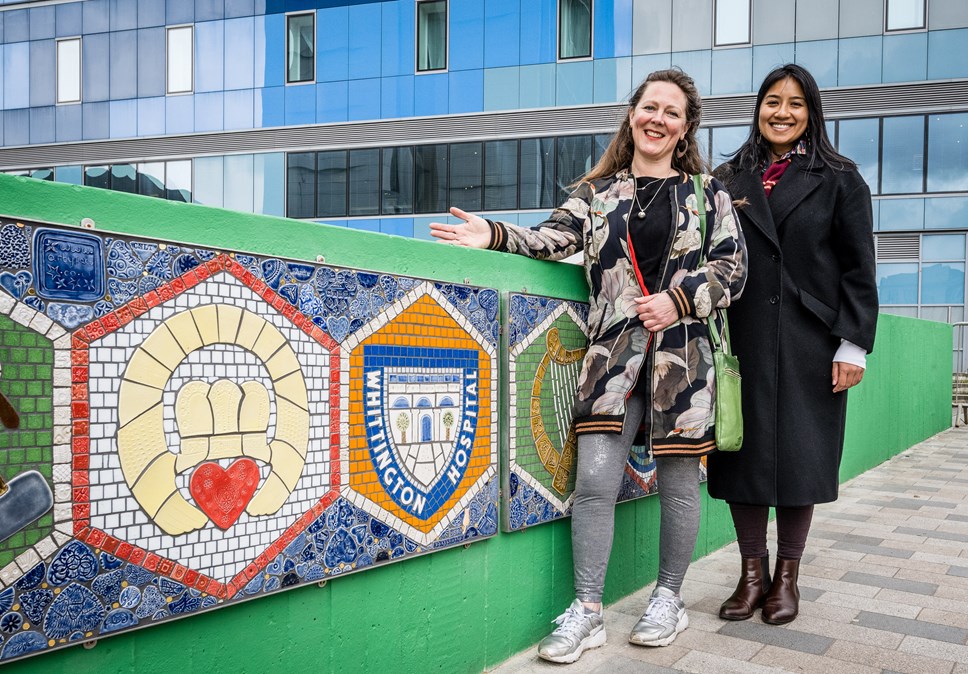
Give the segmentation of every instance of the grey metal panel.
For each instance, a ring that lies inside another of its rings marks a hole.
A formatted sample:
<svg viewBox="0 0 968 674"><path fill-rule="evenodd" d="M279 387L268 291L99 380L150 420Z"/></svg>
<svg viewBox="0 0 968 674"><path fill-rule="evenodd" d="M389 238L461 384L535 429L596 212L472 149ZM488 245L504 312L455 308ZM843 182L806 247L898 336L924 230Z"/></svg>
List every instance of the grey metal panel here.
<svg viewBox="0 0 968 674"><path fill-rule="evenodd" d="M753 44L773 44L793 42L795 36L796 0L753 0L752 15Z"/></svg>
<svg viewBox="0 0 968 674"><path fill-rule="evenodd" d="M637 55L669 52L673 49L671 45L672 25L672 0L633 0L633 54Z"/></svg>
<svg viewBox="0 0 968 674"><path fill-rule="evenodd" d="M378 121L275 128L216 133L0 148L0 168L6 169L148 160L276 151L390 146L523 137L552 134L563 135L614 131L628 108L623 103L615 104ZM822 94L827 119L968 110L968 83L967 79L917 84L881 85L825 90ZM752 94L706 97L703 103L703 126L724 126L750 123L755 98Z"/></svg>
<svg viewBox="0 0 968 674"><path fill-rule="evenodd" d="M710 49L712 45L712 7L713 3L708 0L673 0L672 11L672 33L673 39L672 52Z"/></svg>
<svg viewBox="0 0 968 674"><path fill-rule="evenodd" d="M849 0L840 4L840 31L839 38L876 35L883 33L884 23L884 0Z"/></svg>
<svg viewBox="0 0 968 674"><path fill-rule="evenodd" d="M807 2L798 2L796 8L796 41L804 41L829 39L838 37L838 30L839 0L811 0Z"/></svg>
<svg viewBox="0 0 968 674"><path fill-rule="evenodd" d="M928 0L928 28L932 30L960 28L968 27L968 3L964 0Z"/></svg>

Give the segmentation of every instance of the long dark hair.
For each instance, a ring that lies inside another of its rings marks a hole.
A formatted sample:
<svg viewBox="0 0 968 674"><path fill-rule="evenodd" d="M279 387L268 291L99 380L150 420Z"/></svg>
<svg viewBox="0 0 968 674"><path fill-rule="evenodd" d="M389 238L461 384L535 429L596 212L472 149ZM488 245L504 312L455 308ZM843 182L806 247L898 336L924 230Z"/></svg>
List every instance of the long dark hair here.
<svg viewBox="0 0 968 674"><path fill-rule="evenodd" d="M629 109L623 117L622 124L599 161L581 180L588 181L613 175L631 166L634 153L634 144L632 139L629 112L635 109L650 83L655 82L666 82L676 85L684 94L686 101L685 115L688 129L684 138L678 145L672 157L672 167L689 175L706 172L708 167L699 150L696 134L701 118L701 98L692 78L678 68L653 71L636 89L629 100Z"/></svg>
<svg viewBox="0 0 968 674"><path fill-rule="evenodd" d="M826 131L819 88L813 76L802 66L795 64L786 64L776 68L766 75L757 94L750 133L739 149L731 155L731 163L739 169L751 171L771 162L770 144L759 132L759 116L762 103L769 89L780 80L791 78L798 82L804 92L808 115L807 129L802 137L807 139L807 155L808 166L826 165L838 170L848 170L856 167L855 163L837 152L830 140Z"/></svg>

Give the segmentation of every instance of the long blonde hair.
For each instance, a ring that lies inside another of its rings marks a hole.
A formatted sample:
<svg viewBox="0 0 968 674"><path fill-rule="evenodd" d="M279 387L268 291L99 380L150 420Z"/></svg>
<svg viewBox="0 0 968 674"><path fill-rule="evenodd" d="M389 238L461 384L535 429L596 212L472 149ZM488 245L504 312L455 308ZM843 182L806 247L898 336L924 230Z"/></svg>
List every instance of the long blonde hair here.
<svg viewBox="0 0 968 674"><path fill-rule="evenodd" d="M635 109L650 83L655 82L668 82L679 87L686 99L686 120L688 127L685 137L677 146L672 158L672 167L689 175L707 172L707 164L700 154L696 135L701 119L701 98L692 78L678 68L653 71L636 89L629 101L629 113ZM625 114L619 129L598 162L580 181L588 181L612 176L622 170L630 167L634 154L634 143L632 138L629 114Z"/></svg>

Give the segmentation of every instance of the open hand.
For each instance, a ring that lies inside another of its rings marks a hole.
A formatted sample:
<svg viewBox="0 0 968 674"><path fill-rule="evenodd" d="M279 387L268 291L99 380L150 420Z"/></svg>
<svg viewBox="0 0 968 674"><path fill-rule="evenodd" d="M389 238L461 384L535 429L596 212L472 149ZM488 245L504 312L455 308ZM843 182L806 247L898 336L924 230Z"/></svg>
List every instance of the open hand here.
<svg viewBox="0 0 968 674"><path fill-rule="evenodd" d="M481 217L467 213L457 207L451 207L449 210L452 215L464 221L463 223L455 225L433 222L429 224L431 235L437 238L439 242L454 245L477 248L486 248L491 242L491 230L487 222Z"/></svg>
<svg viewBox="0 0 968 674"><path fill-rule="evenodd" d="M844 391L860 383L864 375L864 368L844 362L838 362L834 361L832 365L832 378L833 392L836 393Z"/></svg>
<svg viewBox="0 0 968 674"><path fill-rule="evenodd" d="M635 298L636 305L636 311L645 328L652 332L659 332L673 324L679 317L673 301L665 292L658 294Z"/></svg>

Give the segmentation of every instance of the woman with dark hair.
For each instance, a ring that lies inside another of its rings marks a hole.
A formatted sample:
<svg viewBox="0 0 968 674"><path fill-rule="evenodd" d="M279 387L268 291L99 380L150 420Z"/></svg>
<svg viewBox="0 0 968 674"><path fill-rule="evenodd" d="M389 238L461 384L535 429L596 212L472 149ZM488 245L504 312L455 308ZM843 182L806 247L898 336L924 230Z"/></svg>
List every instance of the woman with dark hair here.
<svg viewBox="0 0 968 674"><path fill-rule="evenodd" d="M798 571L815 504L837 500L848 390L863 379L866 354L872 350L878 310L870 191L851 160L837 153L826 135L819 88L808 70L790 63L769 73L758 91L750 135L730 161L715 170L733 196L746 202L739 210L753 270L743 297L729 312L733 347L743 366L744 441L740 453L711 455L708 464L708 492L729 503L742 559L741 576L735 592L722 604L719 617L728 620L747 620L760 605L765 623L786 624L798 616ZM771 583L767 545L767 523L770 506L776 509L778 538L776 566Z"/></svg>
<svg viewBox="0 0 968 674"><path fill-rule="evenodd" d="M605 574L613 537L614 509L630 447L642 422L648 431L660 488L659 573L648 608L629 636L632 644L666 646L689 624L679 590L694 550L700 519L699 458L715 450L712 400L715 390L706 316L721 322L720 313L741 291L746 277L745 248L731 199L718 181L705 174L695 135L700 121L701 101L693 81L679 69L653 72L634 92L620 128L601 160L579 183L568 199L546 221L531 229L483 219L452 207L451 213L465 222L459 225L430 224L432 234L445 243L511 252L542 259L562 259L582 250L590 289L589 340L573 408L574 429L578 437L576 483L571 517L576 599L556 621L558 627L539 644L538 656L554 662L575 662L584 650L605 644L602 603ZM702 241L696 198L703 198L710 225ZM702 194L697 194L692 175L701 174Z"/></svg>

